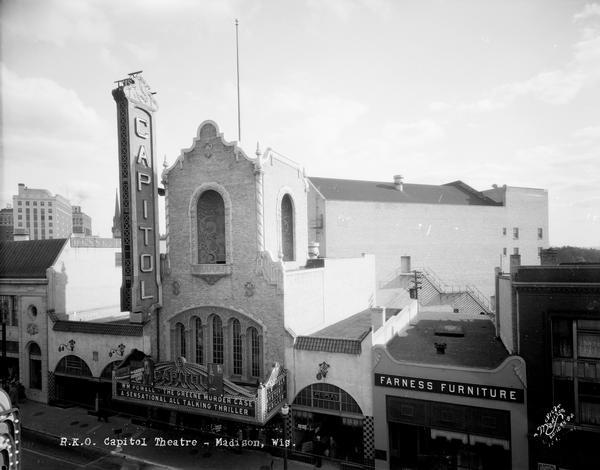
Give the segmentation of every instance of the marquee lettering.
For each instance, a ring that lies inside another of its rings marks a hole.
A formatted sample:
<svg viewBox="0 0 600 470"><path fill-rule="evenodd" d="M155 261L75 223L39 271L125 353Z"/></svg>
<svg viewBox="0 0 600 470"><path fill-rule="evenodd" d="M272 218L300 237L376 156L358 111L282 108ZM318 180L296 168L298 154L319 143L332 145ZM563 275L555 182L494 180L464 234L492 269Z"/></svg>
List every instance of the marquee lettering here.
<svg viewBox="0 0 600 470"><path fill-rule="evenodd" d="M135 132L137 136L143 139L147 139L149 135L149 124L147 120L136 116L135 119Z"/></svg>

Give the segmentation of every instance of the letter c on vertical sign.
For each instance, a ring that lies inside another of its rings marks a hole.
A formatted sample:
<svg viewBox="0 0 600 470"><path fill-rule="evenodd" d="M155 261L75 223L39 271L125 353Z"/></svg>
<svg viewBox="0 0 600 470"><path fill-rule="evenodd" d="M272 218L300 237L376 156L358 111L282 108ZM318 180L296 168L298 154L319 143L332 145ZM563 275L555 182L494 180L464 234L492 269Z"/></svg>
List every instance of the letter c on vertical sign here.
<svg viewBox="0 0 600 470"><path fill-rule="evenodd" d="M134 126L136 135L143 139L146 139L149 135L149 125L147 120L139 117L135 117L135 124Z"/></svg>

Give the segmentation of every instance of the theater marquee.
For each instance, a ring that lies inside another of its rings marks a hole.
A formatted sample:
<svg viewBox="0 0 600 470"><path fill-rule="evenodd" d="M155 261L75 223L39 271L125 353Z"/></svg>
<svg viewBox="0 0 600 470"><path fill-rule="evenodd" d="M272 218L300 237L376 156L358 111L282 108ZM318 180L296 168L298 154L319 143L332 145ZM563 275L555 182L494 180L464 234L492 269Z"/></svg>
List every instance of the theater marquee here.
<svg viewBox="0 0 600 470"><path fill-rule="evenodd" d="M379 386L423 392L435 393L458 396L520 403L524 402L524 392L520 389L479 384L454 382L411 377L404 377L386 374L375 374L375 385Z"/></svg>
<svg viewBox="0 0 600 470"><path fill-rule="evenodd" d="M118 126L120 198L121 203L122 255L122 266L123 280L121 290L121 310L131 312L131 321L144 322L149 313L161 303L161 297L159 271L158 214L157 195L158 197L157 174L155 170L154 113L158 108L150 88L138 72L118 82L118 87L111 92L117 104Z"/></svg>
<svg viewBox="0 0 600 470"><path fill-rule="evenodd" d="M222 393L216 394L211 387L208 367L186 362L183 357L174 362L166 362L155 364L148 356L140 367L123 366L114 371L113 382L113 399L140 405L170 409L180 412L224 418L258 424L264 424L280 409L286 399L286 372L278 365L274 367L267 382L253 391L223 379Z"/></svg>

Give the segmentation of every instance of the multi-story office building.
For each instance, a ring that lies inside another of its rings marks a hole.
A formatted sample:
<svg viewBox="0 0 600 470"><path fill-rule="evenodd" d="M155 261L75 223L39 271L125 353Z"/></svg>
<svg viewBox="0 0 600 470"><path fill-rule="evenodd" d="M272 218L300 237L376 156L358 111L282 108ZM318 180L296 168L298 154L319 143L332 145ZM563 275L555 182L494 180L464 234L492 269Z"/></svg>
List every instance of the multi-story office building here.
<svg viewBox="0 0 600 470"><path fill-rule="evenodd" d="M88 237L92 235L92 222L91 217L82 211L80 206L72 206L72 215L73 223L72 221L73 228L72 230L73 236L82 237Z"/></svg>
<svg viewBox="0 0 600 470"><path fill-rule="evenodd" d="M13 240L13 233L14 229L13 220L13 210L11 206L7 204L7 207L0 210L0 241L9 241Z"/></svg>
<svg viewBox="0 0 600 470"><path fill-rule="evenodd" d="M13 196L13 216L15 229L28 229L30 239L45 239L68 238L72 235L73 217L71 205L67 199L60 195L52 195L48 190L29 188L22 184L18 184L18 195Z"/></svg>

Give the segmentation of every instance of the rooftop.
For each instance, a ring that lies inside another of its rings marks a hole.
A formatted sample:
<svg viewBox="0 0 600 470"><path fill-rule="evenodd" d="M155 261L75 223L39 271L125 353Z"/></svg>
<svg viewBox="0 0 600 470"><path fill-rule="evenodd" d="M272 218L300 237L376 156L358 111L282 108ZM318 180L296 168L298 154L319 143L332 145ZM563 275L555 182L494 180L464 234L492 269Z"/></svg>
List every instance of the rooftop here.
<svg viewBox="0 0 600 470"><path fill-rule="evenodd" d="M600 264L585 263L579 264L564 264L548 266L520 266L516 273L514 281L517 282L543 283L596 283L600 284Z"/></svg>
<svg viewBox="0 0 600 470"><path fill-rule="evenodd" d="M501 341L496 338L494 325L490 318L474 315L439 312L418 313L420 314L407 327L391 339L386 346L388 351L396 360L428 364L486 368L492 369L500 365L509 355ZM446 343L445 354L437 353L435 343Z"/></svg>
<svg viewBox="0 0 600 470"><path fill-rule="evenodd" d="M325 199L333 200L382 202L435 204L460 205L476 205L497 206L502 204L474 189L461 181L457 181L441 185L410 184L403 183L402 190L398 190L392 181L387 182L364 181L313 177L309 177L310 182L315 186Z"/></svg>
<svg viewBox="0 0 600 470"><path fill-rule="evenodd" d="M295 349L350 354L360 354L362 341L371 329L371 308L358 313L326 327L310 335L297 337L294 347ZM388 308L390 316L398 312L398 310Z"/></svg>
<svg viewBox="0 0 600 470"><path fill-rule="evenodd" d="M66 243L68 239L51 239L49 240L16 241L0 242L0 278L45 278L47 269L53 265Z"/></svg>

